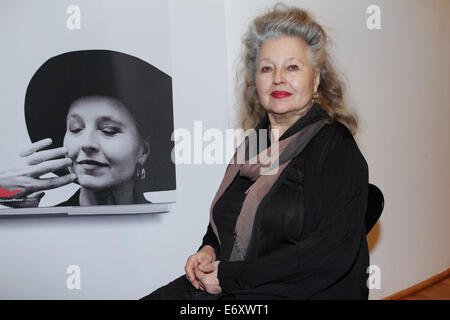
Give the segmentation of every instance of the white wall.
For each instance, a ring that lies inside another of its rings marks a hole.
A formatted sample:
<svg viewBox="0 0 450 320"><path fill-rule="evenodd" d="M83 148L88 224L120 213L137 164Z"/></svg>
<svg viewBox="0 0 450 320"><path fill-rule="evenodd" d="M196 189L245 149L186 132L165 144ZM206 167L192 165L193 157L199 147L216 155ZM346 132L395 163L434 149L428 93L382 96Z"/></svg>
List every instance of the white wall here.
<svg viewBox="0 0 450 320"><path fill-rule="evenodd" d="M368 236L372 264L378 265L381 269L381 289L370 291L370 299L379 299L422 281L450 267L450 252L448 248L450 241L450 208L449 191L450 171L448 167L450 159L448 122L450 118L450 61L450 44L448 36L450 29L450 2L446 0L379 0L375 1L347 0L343 1L325 0L292 0L284 3L296 5L310 11L328 31L334 43L332 50L338 69L345 74L352 104L361 116L361 128L358 137L359 146L369 165L370 181L380 187L385 197L385 209L379 222ZM226 0L226 13L228 69L231 106L229 110L230 126L235 122L235 104L233 88L237 60L241 47L240 41L251 19L277 2L270 0L246 1ZM366 8L374 3L381 8L381 30L371 30L366 27Z"/></svg>

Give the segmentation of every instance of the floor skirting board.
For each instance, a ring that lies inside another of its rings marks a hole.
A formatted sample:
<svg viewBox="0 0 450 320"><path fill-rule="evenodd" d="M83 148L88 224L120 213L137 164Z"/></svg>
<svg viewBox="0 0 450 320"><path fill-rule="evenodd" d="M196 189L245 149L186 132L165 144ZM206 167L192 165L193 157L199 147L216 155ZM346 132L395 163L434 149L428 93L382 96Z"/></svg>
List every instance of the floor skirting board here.
<svg viewBox="0 0 450 320"><path fill-rule="evenodd" d="M391 295L381 299L382 300L400 300L412 295L417 294L418 299L420 299L420 295L418 293L423 290L432 286L438 282L450 276L450 268L447 269L432 277L415 285Z"/></svg>

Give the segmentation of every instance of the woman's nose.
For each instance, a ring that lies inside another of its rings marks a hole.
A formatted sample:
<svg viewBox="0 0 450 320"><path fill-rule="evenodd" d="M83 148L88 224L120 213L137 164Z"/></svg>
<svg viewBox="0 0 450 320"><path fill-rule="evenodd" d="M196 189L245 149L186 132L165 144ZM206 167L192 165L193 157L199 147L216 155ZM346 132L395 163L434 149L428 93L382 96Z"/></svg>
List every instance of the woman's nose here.
<svg viewBox="0 0 450 320"><path fill-rule="evenodd" d="M280 84L285 83L285 75L282 69L280 68L278 68L274 71L273 76L273 80L274 84Z"/></svg>
<svg viewBox="0 0 450 320"><path fill-rule="evenodd" d="M81 148L85 153L98 151L99 147L98 140L95 130L88 130L90 131L85 131L82 137L81 146Z"/></svg>

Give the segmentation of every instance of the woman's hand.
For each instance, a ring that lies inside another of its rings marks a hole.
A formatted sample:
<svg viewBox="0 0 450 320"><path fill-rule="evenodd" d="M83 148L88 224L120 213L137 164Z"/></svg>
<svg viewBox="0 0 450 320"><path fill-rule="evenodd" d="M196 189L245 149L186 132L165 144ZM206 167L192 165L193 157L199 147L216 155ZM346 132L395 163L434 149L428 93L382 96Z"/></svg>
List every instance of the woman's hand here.
<svg viewBox="0 0 450 320"><path fill-rule="evenodd" d="M205 265L212 263L216 257L214 249L211 246L207 245L200 250L196 253L190 256L189 257L185 266L186 276L193 286L198 290L204 290L201 284L196 277L196 273L199 267Z"/></svg>
<svg viewBox="0 0 450 320"><path fill-rule="evenodd" d="M221 261L217 261L204 265L200 265L198 269L196 270L195 275L198 280L202 285L207 292L211 294L218 294L222 292L218 278L218 266Z"/></svg>
<svg viewBox="0 0 450 320"><path fill-rule="evenodd" d="M0 188L6 193L10 192L11 196L3 199L0 203L11 207L37 207L41 198L45 193L40 191L56 188L73 182L77 179L75 174L68 174L61 177L47 178L40 178L42 175L62 169L66 168L72 164L71 158L60 158L66 156L68 152L67 148L63 147L40 151L53 143L51 139L44 139L30 145L27 149L20 153L20 157L15 164L16 167L5 171L0 171ZM12 199L26 199L26 201L16 202L6 201Z"/></svg>

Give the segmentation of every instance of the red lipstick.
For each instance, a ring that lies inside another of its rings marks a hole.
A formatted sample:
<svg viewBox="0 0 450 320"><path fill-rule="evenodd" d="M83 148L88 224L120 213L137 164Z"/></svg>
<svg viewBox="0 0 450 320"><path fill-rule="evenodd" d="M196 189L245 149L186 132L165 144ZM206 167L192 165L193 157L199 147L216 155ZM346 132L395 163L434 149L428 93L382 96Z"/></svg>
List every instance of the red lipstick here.
<svg viewBox="0 0 450 320"><path fill-rule="evenodd" d="M291 93L290 93L286 91L273 91L271 94L272 97L276 99L281 99L291 96Z"/></svg>

